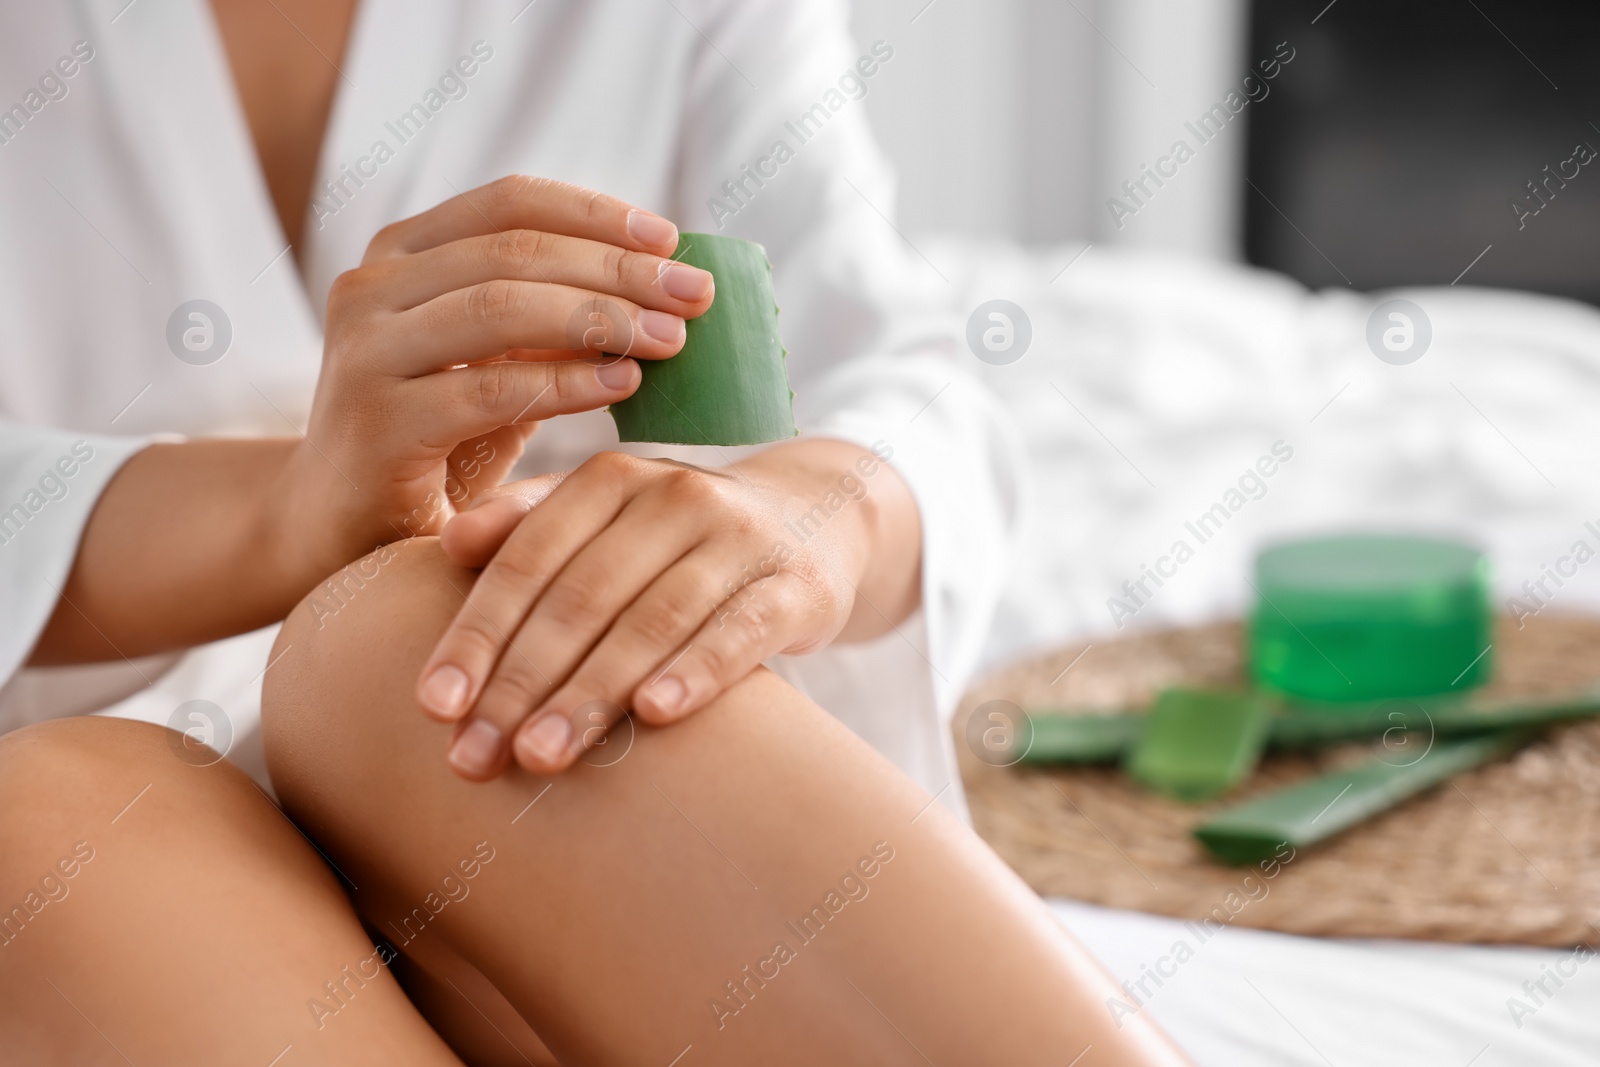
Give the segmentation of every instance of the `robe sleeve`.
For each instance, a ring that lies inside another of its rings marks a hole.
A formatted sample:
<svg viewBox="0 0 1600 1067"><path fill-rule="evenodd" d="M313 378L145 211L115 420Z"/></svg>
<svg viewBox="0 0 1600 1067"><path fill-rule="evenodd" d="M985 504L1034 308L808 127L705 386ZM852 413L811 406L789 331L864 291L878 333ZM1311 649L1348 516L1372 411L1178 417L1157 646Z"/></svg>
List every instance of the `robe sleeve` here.
<svg viewBox="0 0 1600 1067"><path fill-rule="evenodd" d="M766 245L772 264L801 433L840 438L886 453L915 496L923 521L923 619L938 708L948 715L976 662L1010 559L1021 504L1021 447L999 404L977 380L961 314L949 312L950 284L895 228L893 175L868 128L865 97L895 75L894 42L851 42L842 3L775 0L681 4L704 41L690 66L671 211L682 228L748 238Z"/></svg>
<svg viewBox="0 0 1600 1067"><path fill-rule="evenodd" d="M0 421L0 604L6 609L0 616L0 685L11 678L23 665L54 610L71 569L85 527L102 492L126 460L151 442L146 438L98 436Z"/></svg>

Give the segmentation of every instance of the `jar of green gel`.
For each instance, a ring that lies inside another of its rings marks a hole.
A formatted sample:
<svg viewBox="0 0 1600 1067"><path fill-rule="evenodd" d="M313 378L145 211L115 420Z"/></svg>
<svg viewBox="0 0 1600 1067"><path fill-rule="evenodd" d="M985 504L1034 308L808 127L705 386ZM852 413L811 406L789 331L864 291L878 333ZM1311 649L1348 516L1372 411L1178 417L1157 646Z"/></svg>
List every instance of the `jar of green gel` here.
<svg viewBox="0 0 1600 1067"><path fill-rule="evenodd" d="M1359 534L1292 541L1267 548L1256 557L1254 582L1257 598L1249 626L1249 656L1252 675L1259 686L1308 700L1340 702L1419 696L1465 690L1487 681L1492 670L1489 565L1482 551L1466 543L1418 536Z"/></svg>

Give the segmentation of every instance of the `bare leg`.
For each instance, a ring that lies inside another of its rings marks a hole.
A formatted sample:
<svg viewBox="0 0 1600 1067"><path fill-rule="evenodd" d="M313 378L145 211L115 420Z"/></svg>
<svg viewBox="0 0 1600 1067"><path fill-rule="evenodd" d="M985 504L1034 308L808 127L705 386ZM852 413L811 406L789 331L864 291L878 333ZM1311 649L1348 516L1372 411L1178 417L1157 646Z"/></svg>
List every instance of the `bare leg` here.
<svg viewBox="0 0 1600 1067"><path fill-rule="evenodd" d="M448 564L434 542L407 542L336 614L299 608L285 626L264 699L269 763L285 807L361 888L353 897L368 920L405 948L471 962L567 1064L1067 1064L1088 1047L1082 1064L1183 1062L1161 1036L1137 1018L1118 1031L1103 1004L1116 990L1027 888L974 836L853 735L774 676L760 671L688 721L659 731L638 726L629 749L626 730L598 758L615 761L543 780L516 771L484 785L463 781L444 762L451 728L428 721L412 703L415 674L474 577Z"/></svg>
<svg viewBox="0 0 1600 1067"><path fill-rule="evenodd" d="M30 727L0 738L0 949L0 1060L45 1065L274 1063L446 1065L460 1062L420 1017L382 965L335 878L295 828L242 773L225 762L200 768L179 760L163 727L110 719L76 718ZM328 981L344 983L351 1007L320 1025L308 1002L323 996Z"/></svg>

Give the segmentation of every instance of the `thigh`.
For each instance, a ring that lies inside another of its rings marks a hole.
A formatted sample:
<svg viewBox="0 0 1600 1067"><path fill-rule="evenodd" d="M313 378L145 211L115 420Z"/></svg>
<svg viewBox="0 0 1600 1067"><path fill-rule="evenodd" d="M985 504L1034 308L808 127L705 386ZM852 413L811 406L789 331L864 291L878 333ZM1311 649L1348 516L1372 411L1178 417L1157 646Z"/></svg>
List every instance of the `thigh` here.
<svg viewBox="0 0 1600 1067"><path fill-rule="evenodd" d="M40 724L0 737L0 1026L8 1062L39 1064L336 1064L358 1062L427 1065L460 1063L411 1006L357 918L337 879L301 834L247 777L223 760L203 767L181 757L177 734L156 725L101 718L75 718Z"/></svg>

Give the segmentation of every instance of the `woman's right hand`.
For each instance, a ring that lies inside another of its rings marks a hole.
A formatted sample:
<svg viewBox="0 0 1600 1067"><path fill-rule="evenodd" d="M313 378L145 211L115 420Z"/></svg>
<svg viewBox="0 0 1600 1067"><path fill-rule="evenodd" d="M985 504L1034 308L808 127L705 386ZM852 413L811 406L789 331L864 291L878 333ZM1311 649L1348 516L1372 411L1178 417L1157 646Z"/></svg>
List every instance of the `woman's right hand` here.
<svg viewBox="0 0 1600 1067"><path fill-rule="evenodd" d="M329 293L323 365L306 434L285 471L289 526L304 566L323 576L388 540L437 532L462 507L504 478L539 419L606 406L631 394L641 379L634 360L672 357L684 344L684 319L704 313L713 298L712 276L696 267L670 261L678 240L673 223L608 196L560 182L517 176L504 178L381 230L369 245L361 266L338 277ZM595 359L599 352L626 353L624 358Z"/></svg>

